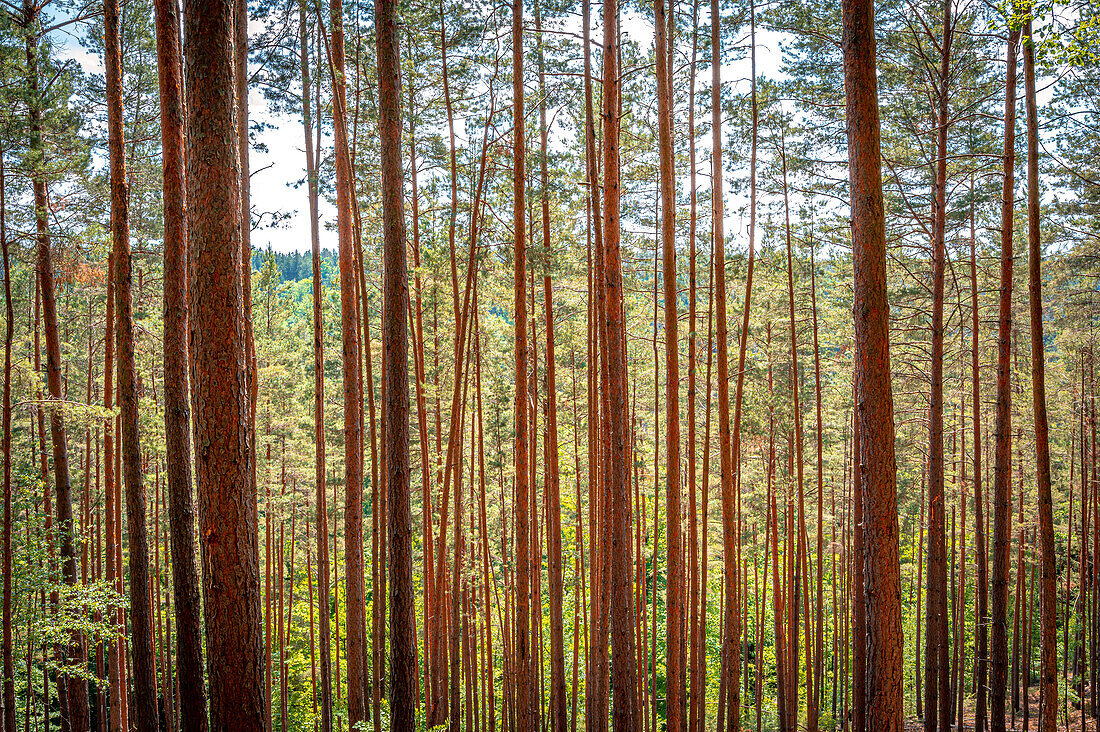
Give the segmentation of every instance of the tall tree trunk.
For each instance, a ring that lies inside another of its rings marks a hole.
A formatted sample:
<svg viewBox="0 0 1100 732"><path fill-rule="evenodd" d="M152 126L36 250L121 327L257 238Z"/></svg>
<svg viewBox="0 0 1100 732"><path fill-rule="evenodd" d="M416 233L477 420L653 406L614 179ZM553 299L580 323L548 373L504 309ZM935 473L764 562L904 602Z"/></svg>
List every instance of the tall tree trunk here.
<svg viewBox="0 0 1100 732"><path fill-rule="evenodd" d="M4 508L3 527L3 638L2 642L3 668L3 726L4 732L16 732L16 714L14 680L12 609L12 507L11 457L12 435L11 371L12 349L15 316L12 299L10 257L6 223L6 174L4 156L5 151L0 147L0 244L3 258L5 309L6 320L5 331L4 386L2 421L3 437Z"/></svg>
<svg viewBox="0 0 1100 732"><path fill-rule="evenodd" d="M343 0L333 0L330 4L330 51L333 80L333 110L339 252L341 329L343 376L345 477L344 537L348 723L352 726L366 719L366 635L362 521L363 509L362 422L360 324L356 280L353 201L353 178L348 141L343 14Z"/></svg>
<svg viewBox="0 0 1100 732"><path fill-rule="evenodd" d="M605 530L609 546L610 599L608 608L611 639L612 722L615 732L639 729L641 716L638 695L634 630L636 613L632 598L632 549L630 543L633 522L629 494L631 454L629 444L626 335L623 307L623 288L620 245L620 130L621 86L619 52L618 0L604 0L603 73L603 188L604 200L602 269L600 285L605 294L605 317L606 341L603 356L607 365L608 388L606 433L609 444L605 496L609 499L605 514L609 522Z"/></svg>
<svg viewBox="0 0 1100 732"><path fill-rule="evenodd" d="M681 528L678 315L678 283L675 248L676 195L672 133L672 70L668 11L664 0L655 0L656 57L661 215L661 247L664 308L665 368L666 478L667 570L666 593L666 627L667 727L674 732L681 732L684 726L682 691L684 687L681 663L684 595L684 576Z"/></svg>
<svg viewBox="0 0 1100 732"><path fill-rule="evenodd" d="M241 281L240 166L234 99L224 91L234 87L233 0L218 0L201 6L184 6L185 57L187 66L187 190L191 191L187 242L191 265L191 325L193 402L196 461L210 695L210 727L214 730L257 731L264 727L264 692L262 678L257 524L254 502L247 345L244 341L244 293Z"/></svg>
<svg viewBox="0 0 1100 732"><path fill-rule="evenodd" d="M50 400L61 400L61 360L51 246L47 224L47 189L46 172L43 167L46 154L43 127L45 91L40 88L37 25L42 7L25 0L22 19L26 36L25 54L28 89L29 147L33 162L31 178L36 227L37 268L47 355L47 387ZM61 538L62 576L66 584L75 585L77 580L74 548L72 538L72 505L65 425L60 409L53 409L50 416L50 430L54 462L57 529ZM81 679L66 675L59 678L68 690L68 707L62 706L62 712L74 732L83 732L90 725L86 683ZM84 666L84 651L79 632L73 632L62 651L61 662L80 667ZM41 460L45 466L44 445Z"/></svg>
<svg viewBox="0 0 1100 732"><path fill-rule="evenodd" d="M403 209L403 174L401 160L401 100L397 5L396 0L380 0L376 8L377 66L379 89L384 250L383 374L384 384L385 483L387 492L390 624L390 707L392 730L410 732L415 726L417 660L412 563L412 524L410 504L408 352L408 308L409 304L405 225Z"/></svg>
<svg viewBox="0 0 1100 732"><path fill-rule="evenodd" d="M695 90L698 49L698 22L699 0L692 0L692 51L689 78L688 116L689 138L690 211L689 216L689 322L688 327L687 450L689 497L690 594L690 650L688 660L690 671L690 688L685 688L688 697L687 714L687 728L689 732L699 732L699 720L702 713L701 699L706 681L703 670L704 656L702 618L706 610L700 605L701 577L699 527L699 509L697 495L696 433L697 417L697 402L696 374L698 353L697 272L697 242L698 204L696 157Z"/></svg>
<svg viewBox="0 0 1100 732"><path fill-rule="evenodd" d="M863 578L867 622L866 639L855 637L855 643L866 643L866 728L878 732L899 732L902 726L902 641L893 404L890 382L889 337L889 306L887 298L885 226L881 179L880 134L875 66L874 4L872 0L842 0L844 67L845 76L853 253L856 385L856 417L859 429L858 463L863 497Z"/></svg>
<svg viewBox="0 0 1100 732"><path fill-rule="evenodd" d="M795 555L791 564L790 611L787 618L790 647L788 670L787 716L786 729L793 732L797 726L799 665L798 642L799 593L803 592L804 599L808 593L803 591L806 572L806 549L803 448L803 434L800 397L801 383L798 353L794 298L793 250L787 177L787 161L784 140L780 149L784 206L784 223L786 244L788 307L790 330L791 390L794 433L793 456L798 505L797 532ZM812 646L808 631L806 635L807 655L807 674L810 670ZM792 497L788 492L788 506ZM785 557L789 557L790 547ZM808 624L808 611L805 618Z"/></svg>
<svg viewBox="0 0 1100 732"><path fill-rule="evenodd" d="M238 156L240 165L240 209L237 215L241 231L241 251L239 272L244 299L244 338L249 406L250 450L253 456L251 465L250 488L254 519L258 523L258 508L256 490L256 415L258 391L257 367L252 312L251 258L252 250L250 239L251 232L250 181L249 103L248 99L249 83L248 60L248 0L235 0L233 12L234 72L234 88L236 95Z"/></svg>
<svg viewBox="0 0 1100 732"><path fill-rule="evenodd" d="M947 161L948 89L953 21L951 11L951 0L943 0L943 40L940 48L942 56L936 86L937 95L935 172L933 184L932 239L932 258L931 375L929 417L929 457L928 492L929 510L927 587L925 617L927 631L925 649L924 732L949 731L951 696L948 689L948 635L945 501L945 467L943 409L944 304Z"/></svg>
<svg viewBox="0 0 1100 732"><path fill-rule="evenodd" d="M726 312L725 256L721 108L721 63L712 63L712 88L711 103L712 125L712 238L716 308L718 405L721 504L723 533L723 578L724 596L722 654L723 674L719 685L730 695L728 720L719 720L720 727L734 731L740 728L739 670L740 666L738 592L736 524L733 478L733 460L730 429L728 354L728 322ZM720 27L721 23L719 0L711 0L711 49L713 58L721 59Z"/></svg>
<svg viewBox="0 0 1100 732"><path fill-rule="evenodd" d="M321 608L327 608L329 592L328 553L327 544L326 475L324 412L324 378L322 284L318 202L318 185L313 134L307 6L305 0L299 0L299 50L302 81L302 113L308 197L311 223L312 333L314 380L314 469L317 549L318 565L317 589ZM320 614L320 732L332 732L331 651L329 614L324 610Z"/></svg>
<svg viewBox="0 0 1100 732"><path fill-rule="evenodd" d="M200 593L195 547L194 504L191 485L190 400L187 386L188 354L188 287L186 225L185 153L183 87L179 10L174 0L157 0L155 6L160 92L164 203L164 359L165 433L173 586L176 626L176 657L181 731L186 732L206 732L206 697L203 667Z"/></svg>
<svg viewBox="0 0 1100 732"><path fill-rule="evenodd" d="M817 243L811 243L810 253L811 275L811 312L813 331L814 368L815 378L815 424L817 496L816 558L817 568L815 593L816 605L815 614L814 663L808 674L811 679L808 701L809 709L808 715L814 723L815 729L819 719L824 673L824 618L823 614L824 592L823 536L824 514L824 478L822 388L816 291L816 266L814 253Z"/></svg>
<svg viewBox="0 0 1100 732"><path fill-rule="evenodd" d="M1028 253L1033 417L1036 451L1036 480L1038 492L1038 527L1041 549L1041 581L1040 697L1039 732L1053 732L1057 723L1056 612L1056 575L1054 526L1045 381L1045 349L1043 331L1042 282L1041 268L1042 248L1040 221L1038 127L1034 54L1033 17L1029 14L1025 24L1024 61L1026 117L1027 121L1027 151Z"/></svg>
<svg viewBox="0 0 1100 732"><path fill-rule="evenodd" d="M1005 732L1005 698L1008 670L1007 605L1011 524L1011 354L1013 251L1013 226L1017 47L1020 31L1010 28L1008 41L1004 127L1003 177L1001 214L1001 248L998 338L994 481L992 637L990 681L991 732Z"/></svg>
<svg viewBox="0 0 1100 732"><path fill-rule="evenodd" d="M976 579L976 688L977 696L974 715L975 732L987 732L988 723L987 696L989 619L988 614L988 566L986 524L985 492L982 480L981 389L980 376L978 295L976 241L974 233L974 212L972 207L971 215L970 269L971 273L971 364L973 443L972 448L975 521Z"/></svg>
<svg viewBox="0 0 1100 732"><path fill-rule="evenodd" d="M513 0L512 16L513 119L514 306L515 310L515 443L514 447L515 473L514 533L516 570L515 575L515 638L512 658L515 665L516 711L518 732L531 732L538 724L531 717L530 607L529 524L530 497L529 471L527 328L526 264L525 129L523 74L523 0Z"/></svg>
<svg viewBox="0 0 1100 732"><path fill-rule="evenodd" d="M548 166L548 135L545 82L545 66L540 3L535 2L539 85L541 218L544 253L544 267L543 288L546 349L546 472L544 505L547 515L547 560L550 590L549 604L550 626L550 727L553 732L566 732L566 693L563 618L562 539L556 380L554 306L551 274L553 267L553 248L551 242L549 171Z"/></svg>

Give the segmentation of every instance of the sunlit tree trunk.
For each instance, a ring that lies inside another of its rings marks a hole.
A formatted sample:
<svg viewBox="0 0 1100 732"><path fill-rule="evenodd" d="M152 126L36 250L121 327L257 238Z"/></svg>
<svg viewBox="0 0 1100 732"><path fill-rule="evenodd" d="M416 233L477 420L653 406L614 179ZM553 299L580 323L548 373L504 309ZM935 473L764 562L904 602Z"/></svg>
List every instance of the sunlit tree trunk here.
<svg viewBox="0 0 1100 732"><path fill-rule="evenodd" d="M619 58L618 0L604 0L603 69L603 240L601 286L605 294L605 314L606 341L603 356L607 363L608 376L606 433L609 444L605 494L609 500L605 510L608 521L605 532L610 547L608 568L611 588L609 607L611 647L612 723L615 732L639 729L641 720L638 692L634 630L636 615L632 597L632 557L631 538L633 522L629 495L630 461L627 385L626 332L624 318L620 242L620 131L621 85Z"/></svg>
<svg viewBox="0 0 1100 732"><path fill-rule="evenodd" d="M666 513L667 535L666 629L667 723L669 730L680 732L684 726L682 693L683 685L681 664L684 592L684 577L681 530L678 316L678 283L675 248L676 192L672 135L672 70L670 53L669 20L665 0L655 0L656 62L661 213L660 231L664 306L665 414Z"/></svg>
<svg viewBox="0 0 1100 732"><path fill-rule="evenodd" d="M855 643L866 644L865 728L879 732L899 732L902 726L902 643L893 403L890 382L889 335L889 305L887 300L885 222L883 208L873 0L842 0L842 10L854 278L856 417L859 430L857 471L860 476L863 496L863 587L866 605L866 638L853 637Z"/></svg>

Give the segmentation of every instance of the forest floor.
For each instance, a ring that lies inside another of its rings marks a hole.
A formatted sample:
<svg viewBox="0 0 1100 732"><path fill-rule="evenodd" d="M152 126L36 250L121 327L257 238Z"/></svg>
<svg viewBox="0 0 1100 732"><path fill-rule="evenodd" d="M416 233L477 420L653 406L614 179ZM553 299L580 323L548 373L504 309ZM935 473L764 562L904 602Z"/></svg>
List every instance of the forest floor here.
<svg viewBox="0 0 1100 732"><path fill-rule="evenodd" d="M1028 688L1028 700L1020 699L1020 708L1013 719L1011 715L1011 699L1006 699L1006 703L1009 708L1006 729L1015 732L1038 732L1039 684L1034 684ZM1060 699L1057 715L1057 729L1062 730L1077 730L1081 732L1100 732L1100 720L1088 716L1083 708L1077 708L1072 704L1067 705ZM964 712L963 727L957 732L972 732L975 728L974 703L972 699L968 699L968 705ZM906 721L906 732L923 732L923 722L917 718ZM1064 693L1062 679L1059 677L1059 694ZM1025 722L1024 709L1027 703L1028 715ZM1087 687L1085 693L1087 699L1089 693ZM1069 684L1072 686L1072 677Z"/></svg>

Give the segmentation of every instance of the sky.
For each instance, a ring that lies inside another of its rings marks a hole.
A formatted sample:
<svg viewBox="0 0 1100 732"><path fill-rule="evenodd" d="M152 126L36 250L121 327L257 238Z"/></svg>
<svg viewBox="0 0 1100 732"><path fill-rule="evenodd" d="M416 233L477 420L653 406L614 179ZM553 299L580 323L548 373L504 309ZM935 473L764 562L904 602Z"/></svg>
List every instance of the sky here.
<svg viewBox="0 0 1100 732"><path fill-rule="evenodd" d="M305 176L305 158L301 117L282 114L273 109L259 90L254 88L249 93L249 113L252 120L264 123L253 139L255 144L250 154L251 187L254 227L252 238L253 248L271 248L280 252L308 251L310 244L310 226L307 193L304 185L296 186ZM86 73L102 74L102 59L81 46L76 35L87 31L75 26L65 31L55 32L58 54L79 63ZM780 34L758 28L757 37L757 75L775 78L780 75ZM625 11L621 25L623 34L647 50L653 46L652 18ZM723 81L740 92L746 91L751 73L748 55L723 64ZM337 248L336 231L329 224L335 221L335 206L323 197L320 201L321 243L323 248ZM745 227L736 212L745 205L733 195L727 194L726 203L727 216L726 231L735 236ZM702 172L709 167L709 139L699 141L698 163ZM258 35L264 29L259 21L251 21L250 36ZM677 125L686 126L686 111L678 109ZM270 226L273 213L279 213L283 218L277 227ZM565 25L574 24L579 35L580 18L570 18ZM708 71L705 79L700 75L697 90L710 81ZM331 148L331 139L322 138L322 146ZM600 31L594 27L593 36L598 39ZM528 62L535 63L533 52Z"/></svg>

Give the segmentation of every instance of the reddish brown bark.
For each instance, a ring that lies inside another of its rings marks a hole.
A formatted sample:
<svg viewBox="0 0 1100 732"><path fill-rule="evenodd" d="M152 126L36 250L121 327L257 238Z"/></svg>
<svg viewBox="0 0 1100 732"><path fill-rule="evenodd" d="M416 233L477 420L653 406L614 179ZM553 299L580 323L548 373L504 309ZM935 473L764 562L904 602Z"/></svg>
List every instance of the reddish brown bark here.
<svg viewBox="0 0 1100 732"><path fill-rule="evenodd" d="M529 541L530 527L528 400L526 259L525 147L523 73L523 0L514 0L512 10L513 126L513 199L515 343L515 444L514 449L515 473L514 546L516 564L515 579L515 636L512 659L515 665L516 727L520 732L530 732L537 723L531 718L530 593Z"/></svg>
<svg viewBox="0 0 1100 732"><path fill-rule="evenodd" d="M687 422L687 463L689 491L689 533L688 540L690 556L690 612L689 616L690 642L688 665L690 672L690 689L685 688L688 697L687 712L687 729L691 732L698 732L702 708L701 699L705 678L702 666L704 653L702 645L703 635L701 616L706 611L700 607L699 510L697 497L696 432L696 377L698 342L696 329L698 320L697 307L697 216L698 200L696 174L695 83L698 49L698 20L699 0L692 0L692 51L689 75L689 92L688 125L690 133L689 158L690 194L689 233L689 292Z"/></svg>
<svg viewBox="0 0 1100 732"><path fill-rule="evenodd" d="M174 604L176 624L176 673L178 681L180 728L183 732L204 731L206 727L206 696L203 669L200 593L195 546L194 506L191 484L190 400L187 385L188 353L188 286L185 218L186 214L184 112L179 9L173 0L158 0L155 5L160 92L164 215L164 365L165 431Z"/></svg>
<svg viewBox="0 0 1100 732"><path fill-rule="evenodd" d="M307 186L311 225L312 319L312 332L314 383L314 451L315 516L318 565L317 590L323 608L327 607L329 592L328 554L327 541L328 527L326 505L326 470L324 416L324 377L322 284L318 204L318 189L312 114L309 43L305 0L299 0L299 51L302 80L302 110ZM319 613L320 719L320 732L332 732L331 650L329 613L323 610ZM311 587L311 636L313 631L313 604ZM317 647L311 639L311 652Z"/></svg>
<svg viewBox="0 0 1100 732"><path fill-rule="evenodd" d="M1054 524L1045 379L1045 355L1041 271L1042 245L1040 224L1038 116L1036 94L1034 38L1032 32L1033 19L1030 14L1026 19L1024 51L1025 99L1027 127L1027 151L1028 254L1033 418L1036 450L1036 479L1038 495L1038 530L1040 535L1041 571L1040 703L1039 718L1039 732L1053 732L1057 722L1056 604L1055 584L1056 578Z"/></svg>
<svg viewBox="0 0 1100 732"><path fill-rule="evenodd" d="M115 335L118 363L118 400L121 422L121 447L126 497L130 585L130 633L133 680L133 719L140 728L152 728L158 724L150 595L151 587L146 519L146 501L138 422L137 379L134 334L131 255L129 237L129 187L127 179L123 134L121 78L122 72L119 6L115 0L105 2L105 55L110 163L111 219L117 322Z"/></svg>
<svg viewBox="0 0 1100 732"><path fill-rule="evenodd" d="M547 516L546 538L549 587L550 643L550 725L552 732L566 732L566 690L564 649L562 543L556 372L553 289L551 275L553 260L550 217L550 179L548 169L548 135L545 82L545 65L540 4L536 2L536 32L538 36L538 69L539 83L541 219L544 256L543 298L546 347L546 476L544 487L544 504Z"/></svg>
<svg viewBox="0 0 1100 732"><path fill-rule="evenodd" d="M987 698L989 618L988 613L988 566L985 499L985 492L982 479L981 390L979 360L979 323L976 242L974 222L974 211L972 205L971 212L970 271L971 275L971 348L972 414L973 442L972 447L975 518L976 585L976 612L975 683L977 695L974 715L976 732L986 732L988 725Z"/></svg>
<svg viewBox="0 0 1100 732"><path fill-rule="evenodd" d="M942 56L936 86L937 95L935 172L932 195L932 255L931 374L929 420L928 498L929 507L927 594L925 611L926 635L924 677L924 732L950 729L951 695L949 691L946 538L944 486L945 482L943 366L944 352L944 297L947 164L947 134L949 122L948 93L953 21L951 13L951 0L945 0L943 7L943 39L940 48Z"/></svg>
<svg viewBox="0 0 1100 732"><path fill-rule="evenodd" d="M866 640L855 636L854 643L867 643L865 688L866 728L878 732L900 732L902 725L902 646L899 555L893 405L890 381L889 336L889 304L887 299L885 221L883 207L873 2L869 0L842 0L842 10L854 278L856 417L859 429L858 471L863 495L863 579L867 621Z"/></svg>
<svg viewBox="0 0 1100 732"><path fill-rule="evenodd" d="M414 730L416 703L416 641L412 565L412 524L410 504L408 350L408 283L403 205L403 176L401 160L401 112L400 61L397 28L397 3L393 0L380 0L376 7L377 67L379 86L384 252L383 372L384 384L385 483L387 494L390 625L390 704L392 729L402 732Z"/></svg>
<svg viewBox="0 0 1100 732"><path fill-rule="evenodd" d="M1005 699L1008 671L1007 607L1011 521L1011 377L1010 368L1012 312L1013 227L1017 45L1020 31L1010 30L1008 40L1004 126L1003 178L1001 216L1001 245L996 402L993 530L992 637L990 677L990 711L992 732L1005 732Z"/></svg>
<svg viewBox="0 0 1100 732"><path fill-rule="evenodd" d="M603 73L603 182L604 205L601 286L605 294L605 317L606 341L603 355L607 363L608 391L606 434L609 441L609 460L605 471L608 527L605 533L609 542L609 568L611 589L609 607L611 641L612 720L615 732L638 729L641 721L638 693L634 631L636 614L632 598L632 550L630 544L633 522L629 495L630 463L627 386L626 332L624 318L620 242L620 131L621 85L619 58L618 0L604 0Z"/></svg>
<svg viewBox="0 0 1100 732"><path fill-rule="evenodd" d="M234 88L233 0L218 0L200 7L188 4L184 9L185 56L187 67L187 189L193 192L188 211L188 246L191 268L191 329L194 426L207 645L210 692L210 727L214 730L261 730L264 723L264 695L261 660L258 542L253 485L247 346L244 337L244 294L241 281L240 168L235 102L224 90Z"/></svg>
<svg viewBox="0 0 1100 732"><path fill-rule="evenodd" d="M739 670L740 666L740 614L738 610L738 585L736 531L735 501L733 481L733 460L730 423L728 357L728 322L726 313L725 252L722 150L721 63L713 63L711 104L712 124L712 238L716 310L717 347L718 411L721 504L723 535L723 579L724 595L721 688L730 696L728 721L720 718L719 724L722 729L738 730L740 726ZM719 0L711 0L711 50L713 58L721 58L720 30L721 18Z"/></svg>
<svg viewBox="0 0 1100 732"><path fill-rule="evenodd" d="M362 520L363 516L363 468L360 324L359 301L356 295L356 279L353 201L354 190L348 140L343 14L343 0L333 0L330 4L330 56L333 87L333 111L340 283L341 336L343 373L345 480L344 537L348 723L354 725L366 719L366 634Z"/></svg>
<svg viewBox="0 0 1100 732"><path fill-rule="evenodd" d="M660 170L662 279L664 303L665 373L666 478L667 570L666 597L666 629L667 723L669 729L678 732L684 727L682 693L684 686L681 656L683 650L684 578L681 525L678 317L678 284L675 249L675 218L676 210L672 129L672 71L668 12L664 0L654 0Z"/></svg>

